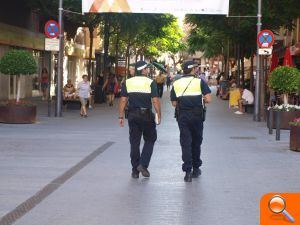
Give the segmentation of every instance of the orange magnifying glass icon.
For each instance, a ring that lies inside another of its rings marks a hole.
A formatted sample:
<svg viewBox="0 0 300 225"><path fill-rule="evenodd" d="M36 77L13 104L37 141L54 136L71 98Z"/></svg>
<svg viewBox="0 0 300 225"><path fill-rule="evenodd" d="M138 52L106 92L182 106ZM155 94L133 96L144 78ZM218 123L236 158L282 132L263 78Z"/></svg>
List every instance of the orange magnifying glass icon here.
<svg viewBox="0 0 300 225"><path fill-rule="evenodd" d="M279 195L274 195L270 200L268 205L271 212L275 213L276 214L283 213L288 220L293 223L295 222L294 218L285 210L286 208L286 202L284 198Z"/></svg>

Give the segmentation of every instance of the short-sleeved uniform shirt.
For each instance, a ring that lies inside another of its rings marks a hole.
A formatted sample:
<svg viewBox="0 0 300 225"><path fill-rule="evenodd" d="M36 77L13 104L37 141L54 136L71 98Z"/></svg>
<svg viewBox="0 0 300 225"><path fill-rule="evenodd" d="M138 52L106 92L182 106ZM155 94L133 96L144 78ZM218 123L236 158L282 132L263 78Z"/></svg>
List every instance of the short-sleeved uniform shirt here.
<svg viewBox="0 0 300 225"><path fill-rule="evenodd" d="M202 102L202 98L203 94L204 96L211 93L211 91L207 84L200 79L196 78L192 75L184 75L183 77L179 79L174 82L173 87L171 91L171 101L175 101L179 102L179 108L182 109L191 109L203 107Z"/></svg>
<svg viewBox="0 0 300 225"><path fill-rule="evenodd" d="M152 103L151 99L158 96L157 83L152 80L151 79L144 76L136 76L126 80L126 81L123 85L121 91L121 96L124 97L128 97L128 108L131 109L143 108L148 109L152 109Z"/></svg>

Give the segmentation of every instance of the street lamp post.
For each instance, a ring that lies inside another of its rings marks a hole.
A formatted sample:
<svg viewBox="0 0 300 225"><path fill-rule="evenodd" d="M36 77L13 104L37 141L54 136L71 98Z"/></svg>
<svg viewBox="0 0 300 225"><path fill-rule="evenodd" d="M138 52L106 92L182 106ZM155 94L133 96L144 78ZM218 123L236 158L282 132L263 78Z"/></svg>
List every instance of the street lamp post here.
<svg viewBox="0 0 300 225"><path fill-rule="evenodd" d="M62 117L62 85L63 71L63 67L64 47L64 41L63 22L63 0L59 0L59 24L60 28L59 37L59 49L58 64L57 83L56 103L56 116L58 117Z"/></svg>
<svg viewBox="0 0 300 225"><path fill-rule="evenodd" d="M255 95L255 100L254 117L254 121L259 121L261 120L260 109L260 83L261 69L259 51L259 47L257 43L256 65L256 76ZM258 0L258 5L257 24L257 34L259 34L261 30L262 22L261 23L262 13L262 1L260 0Z"/></svg>

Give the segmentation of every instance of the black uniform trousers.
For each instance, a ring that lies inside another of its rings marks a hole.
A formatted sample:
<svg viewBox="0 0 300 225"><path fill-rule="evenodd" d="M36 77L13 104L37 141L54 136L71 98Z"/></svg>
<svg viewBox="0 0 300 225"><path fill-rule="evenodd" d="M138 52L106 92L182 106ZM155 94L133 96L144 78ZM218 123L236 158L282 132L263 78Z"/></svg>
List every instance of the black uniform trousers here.
<svg viewBox="0 0 300 225"><path fill-rule="evenodd" d="M203 138L203 119L201 113L196 113L189 111L184 111L180 110L179 113L178 123L180 131L180 140L182 151L182 158L183 162L182 169L185 172L191 172L192 168L197 169L202 165L202 161L200 157L201 151L201 146Z"/></svg>
<svg viewBox="0 0 300 225"><path fill-rule="evenodd" d="M131 151L130 155L131 159L132 169L136 170L139 165L141 165L148 168L151 158L153 152L154 144L157 138L157 134L155 121L151 111L148 113L143 114L138 111L129 111L128 119L129 127L129 135L131 147ZM141 153L140 151L140 145L142 134L144 141L144 145Z"/></svg>

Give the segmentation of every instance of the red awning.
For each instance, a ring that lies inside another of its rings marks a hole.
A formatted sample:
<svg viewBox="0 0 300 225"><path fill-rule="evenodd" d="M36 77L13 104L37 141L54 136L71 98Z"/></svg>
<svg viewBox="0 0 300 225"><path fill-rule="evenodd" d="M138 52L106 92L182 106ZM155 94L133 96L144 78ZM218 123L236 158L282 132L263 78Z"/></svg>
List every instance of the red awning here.
<svg viewBox="0 0 300 225"><path fill-rule="evenodd" d="M274 51L272 54L271 64L270 68L270 72L272 72L277 66L278 68L279 60L276 53Z"/></svg>
<svg viewBox="0 0 300 225"><path fill-rule="evenodd" d="M293 65L294 67L292 58L291 54L290 49L291 48L287 47L285 53L283 63L284 66L288 66L293 67Z"/></svg>

